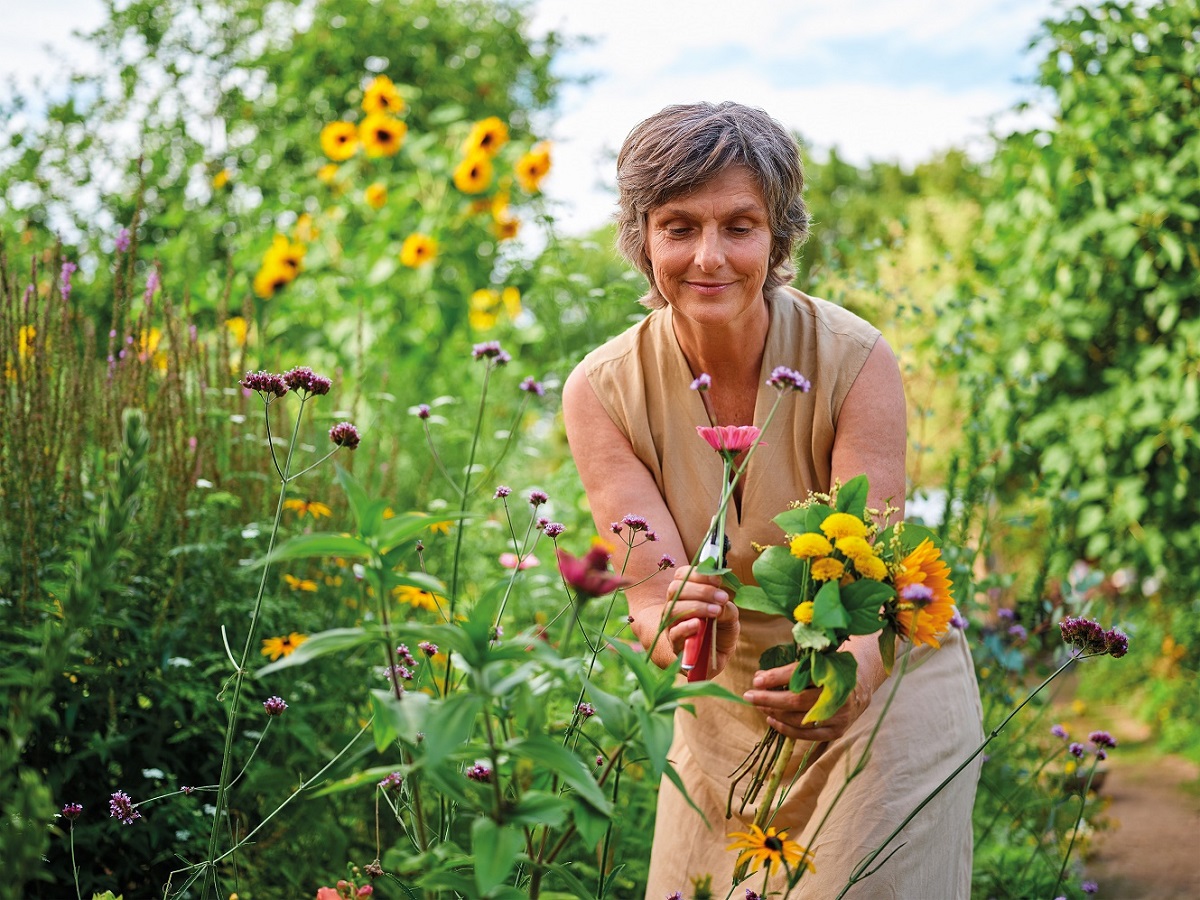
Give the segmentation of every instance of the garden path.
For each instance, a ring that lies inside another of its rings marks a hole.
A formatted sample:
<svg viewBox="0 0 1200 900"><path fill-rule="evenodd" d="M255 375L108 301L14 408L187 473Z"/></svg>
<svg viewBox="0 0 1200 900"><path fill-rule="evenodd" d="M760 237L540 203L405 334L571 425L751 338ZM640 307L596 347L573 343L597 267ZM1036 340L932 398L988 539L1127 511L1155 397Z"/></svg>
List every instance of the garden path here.
<svg viewBox="0 0 1200 900"><path fill-rule="evenodd" d="M1084 877L1098 884L1097 900L1200 900L1200 767L1180 757L1160 754L1148 746L1149 730L1118 708L1095 706L1067 725L1074 735L1101 728L1111 731L1121 744L1109 756L1103 794L1112 800L1105 814L1112 826L1096 836L1086 864Z"/></svg>

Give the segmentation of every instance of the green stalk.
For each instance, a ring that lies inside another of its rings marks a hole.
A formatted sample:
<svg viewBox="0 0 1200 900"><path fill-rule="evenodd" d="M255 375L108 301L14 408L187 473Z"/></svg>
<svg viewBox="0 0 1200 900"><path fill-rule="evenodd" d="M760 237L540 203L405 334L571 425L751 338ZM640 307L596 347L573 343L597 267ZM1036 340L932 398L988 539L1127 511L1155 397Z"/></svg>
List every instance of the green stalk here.
<svg viewBox="0 0 1200 900"><path fill-rule="evenodd" d="M1059 888L1070 860L1071 855L1086 805L1088 795L1093 778L1100 759L1098 753L1094 758L1083 789L1080 798L1079 810L1073 827L1071 837L1053 889L1050 894L1057 896Z"/></svg>

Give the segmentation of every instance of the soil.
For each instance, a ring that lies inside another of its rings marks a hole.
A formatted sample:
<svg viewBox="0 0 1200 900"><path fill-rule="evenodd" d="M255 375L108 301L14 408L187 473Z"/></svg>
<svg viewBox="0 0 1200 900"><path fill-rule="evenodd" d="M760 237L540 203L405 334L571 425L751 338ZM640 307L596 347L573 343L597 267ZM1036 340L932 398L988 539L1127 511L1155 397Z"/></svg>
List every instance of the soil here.
<svg viewBox="0 0 1200 900"><path fill-rule="evenodd" d="M1085 863L1084 879L1098 883L1097 900L1200 900L1200 767L1180 757L1160 754L1150 746L1148 729L1117 708L1099 707L1063 719L1072 735L1102 728L1111 731L1120 743L1105 762L1106 776L1100 794L1111 801L1104 815L1110 827L1095 836Z"/></svg>

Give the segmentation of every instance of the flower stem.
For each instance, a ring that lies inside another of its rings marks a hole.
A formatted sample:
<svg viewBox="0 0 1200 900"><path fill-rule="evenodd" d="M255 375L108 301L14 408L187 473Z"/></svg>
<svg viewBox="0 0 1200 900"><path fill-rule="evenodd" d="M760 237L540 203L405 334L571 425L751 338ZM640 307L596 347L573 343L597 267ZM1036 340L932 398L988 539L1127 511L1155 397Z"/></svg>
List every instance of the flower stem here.
<svg viewBox="0 0 1200 900"><path fill-rule="evenodd" d="M1078 813L1072 829L1071 837L1053 889L1051 894L1057 896L1059 888L1070 860L1073 847L1077 837L1087 801L1088 795L1093 778L1100 759L1098 753L1093 759L1086 781L1081 793Z"/></svg>

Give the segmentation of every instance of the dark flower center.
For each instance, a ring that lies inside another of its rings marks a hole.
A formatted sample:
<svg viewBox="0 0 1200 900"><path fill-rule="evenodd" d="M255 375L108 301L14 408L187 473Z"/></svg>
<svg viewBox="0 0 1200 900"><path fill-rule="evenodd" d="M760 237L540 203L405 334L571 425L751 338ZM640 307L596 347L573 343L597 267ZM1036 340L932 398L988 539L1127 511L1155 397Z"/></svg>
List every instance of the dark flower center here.
<svg viewBox="0 0 1200 900"><path fill-rule="evenodd" d="M764 839L764 847L769 850L775 853L780 853L783 848L783 842L777 837L771 836Z"/></svg>

